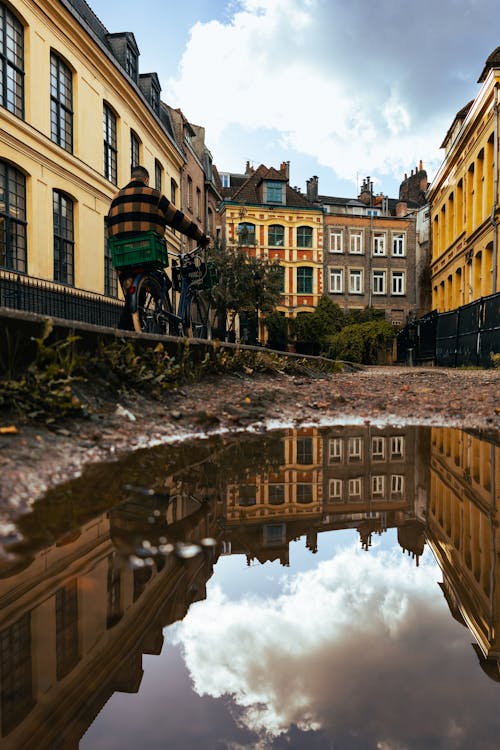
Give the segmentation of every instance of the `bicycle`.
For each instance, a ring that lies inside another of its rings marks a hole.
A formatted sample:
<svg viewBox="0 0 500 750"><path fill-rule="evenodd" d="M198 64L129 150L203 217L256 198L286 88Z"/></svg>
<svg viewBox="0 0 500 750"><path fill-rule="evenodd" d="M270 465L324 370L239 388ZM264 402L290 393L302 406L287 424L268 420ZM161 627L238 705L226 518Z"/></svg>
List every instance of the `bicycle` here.
<svg viewBox="0 0 500 750"><path fill-rule="evenodd" d="M169 265L166 241L153 232L147 232L144 236L127 240L109 239L113 265L118 269L130 268L132 281L125 293L125 302L130 312L135 331L207 339L212 339L212 314L210 289L217 281L215 265L212 261L205 259L205 251L199 246L186 253L176 254L172 266L172 282L164 270ZM172 289L180 294L176 310L170 293Z"/></svg>

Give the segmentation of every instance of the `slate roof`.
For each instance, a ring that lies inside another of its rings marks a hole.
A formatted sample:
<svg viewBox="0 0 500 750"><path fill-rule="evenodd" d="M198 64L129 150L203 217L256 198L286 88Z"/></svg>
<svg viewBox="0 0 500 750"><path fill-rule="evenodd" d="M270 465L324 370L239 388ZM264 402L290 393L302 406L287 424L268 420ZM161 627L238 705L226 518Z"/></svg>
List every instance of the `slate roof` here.
<svg viewBox="0 0 500 750"><path fill-rule="evenodd" d="M456 123L464 121L468 113L474 102L474 100L471 100L463 107L458 111L447 132L440 147L440 148L444 148L447 141L453 130Z"/></svg>
<svg viewBox="0 0 500 750"><path fill-rule="evenodd" d="M496 67L500 67L500 47L496 47L486 60L485 65L481 74L477 82L480 83L484 82L490 69Z"/></svg>
<svg viewBox="0 0 500 750"><path fill-rule="evenodd" d="M286 182L286 206L295 207L314 207L312 203L302 194L288 185L288 178L285 173L261 164L259 167L249 174L241 175L235 175L231 173L231 188L222 188L223 197L227 200L244 203L268 205L262 199L262 194L260 189L264 180L281 181Z"/></svg>

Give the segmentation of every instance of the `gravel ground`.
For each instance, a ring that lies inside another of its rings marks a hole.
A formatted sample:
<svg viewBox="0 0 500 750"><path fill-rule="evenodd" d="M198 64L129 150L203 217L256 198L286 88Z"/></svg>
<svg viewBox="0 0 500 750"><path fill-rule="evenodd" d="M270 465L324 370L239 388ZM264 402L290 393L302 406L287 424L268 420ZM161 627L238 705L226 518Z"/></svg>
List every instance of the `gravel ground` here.
<svg viewBox="0 0 500 750"><path fill-rule="evenodd" d="M0 429L0 533L8 533L12 519L24 511L49 488L80 474L84 466L91 462L109 460L125 452L174 438L182 438L223 430L232 432L246 429L307 424L345 424L359 422L382 424L397 423L450 426L486 431L500 436L500 370L472 370L432 368L371 367L358 371L311 378L260 375L212 377L198 383L183 386L167 395L162 402L147 400L135 395L120 403L108 404L90 419L62 424L50 430L44 427L15 425L0 420L0 427L15 427L18 432L6 433Z"/></svg>

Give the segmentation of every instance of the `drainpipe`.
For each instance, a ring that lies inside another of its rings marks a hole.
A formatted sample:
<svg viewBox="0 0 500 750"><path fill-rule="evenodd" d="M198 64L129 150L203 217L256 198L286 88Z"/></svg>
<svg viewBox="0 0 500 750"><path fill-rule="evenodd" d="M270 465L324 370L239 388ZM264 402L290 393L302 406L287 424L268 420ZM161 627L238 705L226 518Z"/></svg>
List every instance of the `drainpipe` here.
<svg viewBox="0 0 500 750"><path fill-rule="evenodd" d="M493 227L493 242L492 265L492 293L496 293L497 289L497 275L498 253L498 227L495 216L496 210L498 203L498 193L499 189L498 174L498 114L499 110L498 93L498 83L495 83L494 90L494 104L493 108L494 114L494 132L493 155L493 169L494 177L493 202L490 220Z"/></svg>

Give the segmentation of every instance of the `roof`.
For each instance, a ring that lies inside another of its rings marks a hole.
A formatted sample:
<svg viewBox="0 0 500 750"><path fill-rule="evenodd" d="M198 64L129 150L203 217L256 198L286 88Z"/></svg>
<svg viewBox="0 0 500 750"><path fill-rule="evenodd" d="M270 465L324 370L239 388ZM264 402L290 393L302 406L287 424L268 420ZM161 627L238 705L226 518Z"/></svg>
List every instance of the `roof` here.
<svg viewBox="0 0 500 750"><path fill-rule="evenodd" d="M446 143L454 129L455 125L464 121L468 113L474 102L474 100L470 100L467 104L458 111L454 118L444 138L440 148L444 148Z"/></svg>
<svg viewBox="0 0 500 750"><path fill-rule="evenodd" d="M489 56L486 61L484 67L480 76L477 82L480 83L484 82L490 69L496 67L500 67L500 47L496 47L493 51Z"/></svg>
<svg viewBox="0 0 500 750"><path fill-rule="evenodd" d="M261 196L260 187L264 181L268 180L277 181L281 181L286 184L285 205L297 207L300 206L312 208L313 204L301 193L289 186L287 174L283 171L273 168L269 168L262 163L258 168L244 175L233 175L231 172L231 188L222 188L223 197L228 200L253 204L265 204Z"/></svg>

